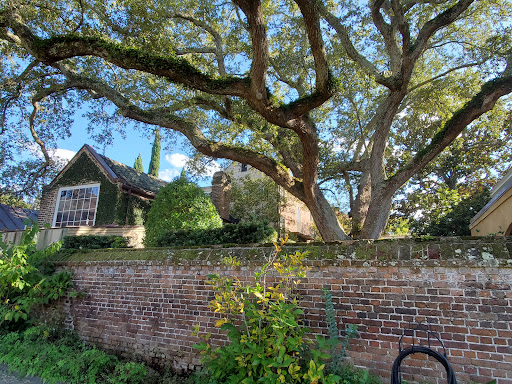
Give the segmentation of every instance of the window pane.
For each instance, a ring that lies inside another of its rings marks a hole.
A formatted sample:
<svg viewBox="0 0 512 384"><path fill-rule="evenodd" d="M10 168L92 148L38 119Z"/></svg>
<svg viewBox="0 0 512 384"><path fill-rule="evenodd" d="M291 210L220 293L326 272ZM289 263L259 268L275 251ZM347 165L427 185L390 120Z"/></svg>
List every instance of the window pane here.
<svg viewBox="0 0 512 384"><path fill-rule="evenodd" d="M99 186L92 186L90 187L70 187L59 192L58 199L59 201L56 207L55 226L59 227L68 226L88 225L91 226L94 224L97 201L99 193Z"/></svg>

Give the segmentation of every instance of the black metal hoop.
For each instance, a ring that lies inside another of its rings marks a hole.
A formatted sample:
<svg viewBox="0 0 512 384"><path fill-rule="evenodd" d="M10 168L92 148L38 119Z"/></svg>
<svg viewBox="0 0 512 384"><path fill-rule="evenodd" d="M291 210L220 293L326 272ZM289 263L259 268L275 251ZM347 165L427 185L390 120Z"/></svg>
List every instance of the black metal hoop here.
<svg viewBox="0 0 512 384"><path fill-rule="evenodd" d="M431 331L430 326L420 323L415 328L411 328L407 330L404 330L399 340L399 355L395 360L393 364L391 379L391 384L401 384L400 367L403 360L409 355L417 353L422 353L432 357L442 364L446 371L448 384L457 384L453 369L447 359L446 350L444 344L440 339L437 333ZM418 331L426 333L429 346L415 345L416 333ZM402 349L402 341L407 331L412 331L412 346ZM431 339L433 338L437 339L443 349L443 354L435 350L431 349Z"/></svg>

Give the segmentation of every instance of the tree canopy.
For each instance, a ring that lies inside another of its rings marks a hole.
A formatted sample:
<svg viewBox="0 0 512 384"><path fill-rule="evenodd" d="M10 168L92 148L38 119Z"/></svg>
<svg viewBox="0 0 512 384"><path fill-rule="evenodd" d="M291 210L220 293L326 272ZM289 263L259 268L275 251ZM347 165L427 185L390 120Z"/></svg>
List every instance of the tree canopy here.
<svg viewBox="0 0 512 384"><path fill-rule="evenodd" d="M0 7L1 69L1 140L19 143L32 139L45 154L57 135L68 136L72 112L85 101L91 104L89 129L99 129L98 138L109 140L109 133L129 118L152 130L158 126L166 140L172 141L176 133L183 135L195 151L209 158L225 158L253 166L307 205L324 240L346 239L325 193L344 191L349 197L353 237L378 238L385 228L394 196L413 176L418 175L458 138L474 140L476 147L485 146L490 136L485 133L491 129L506 146L510 141L510 96L512 89L512 48L510 25L512 8L510 0L372 0L367 3L342 0L325 2L314 0L240 0L226 1L156 0L150 3L133 0L104 1L58 0L5 0ZM7 170L16 149L2 147L0 157ZM51 162L47 159L33 167L43 169ZM29 126L29 134L21 134L20 126Z"/></svg>

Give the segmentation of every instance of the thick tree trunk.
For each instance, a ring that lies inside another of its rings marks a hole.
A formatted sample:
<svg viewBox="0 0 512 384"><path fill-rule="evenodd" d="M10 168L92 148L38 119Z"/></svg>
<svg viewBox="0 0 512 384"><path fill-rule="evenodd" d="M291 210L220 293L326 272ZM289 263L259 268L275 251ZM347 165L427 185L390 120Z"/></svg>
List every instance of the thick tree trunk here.
<svg viewBox="0 0 512 384"><path fill-rule="evenodd" d="M365 220L368 210L371 198L371 179L369 171L365 171L361 176L359 184L358 191L356 198L353 203L351 209L352 223L351 236L358 237L364 225Z"/></svg>
<svg viewBox="0 0 512 384"><path fill-rule="evenodd" d="M350 240L350 238L343 230L331 206L317 185L313 188L315 192L313 200L304 201L310 211L316 226L322 237L323 241L328 242L344 240Z"/></svg>
<svg viewBox="0 0 512 384"><path fill-rule="evenodd" d="M381 237L385 230L390 212L394 193L392 193L386 190L387 191L380 191L372 194L372 198L366 215L363 227L357 238L362 239L377 239Z"/></svg>

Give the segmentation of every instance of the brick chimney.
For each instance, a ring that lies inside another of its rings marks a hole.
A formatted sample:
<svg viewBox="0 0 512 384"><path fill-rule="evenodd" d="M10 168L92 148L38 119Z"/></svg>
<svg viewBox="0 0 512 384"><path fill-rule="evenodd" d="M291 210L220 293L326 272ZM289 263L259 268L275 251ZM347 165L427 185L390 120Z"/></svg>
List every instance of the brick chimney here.
<svg viewBox="0 0 512 384"><path fill-rule="evenodd" d="M230 212L231 183L231 180L229 175L223 171L218 171L213 174L211 197L212 201L214 205L217 209L221 218L225 220L229 220Z"/></svg>

